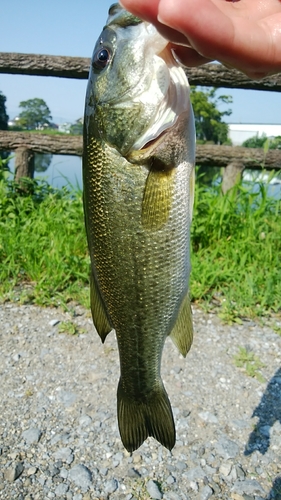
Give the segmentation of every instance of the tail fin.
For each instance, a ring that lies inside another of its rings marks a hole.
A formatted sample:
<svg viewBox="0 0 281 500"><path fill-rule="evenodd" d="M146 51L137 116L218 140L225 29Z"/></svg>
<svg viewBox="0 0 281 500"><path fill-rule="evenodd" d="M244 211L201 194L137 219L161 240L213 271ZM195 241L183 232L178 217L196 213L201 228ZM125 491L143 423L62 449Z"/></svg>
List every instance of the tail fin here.
<svg viewBox="0 0 281 500"><path fill-rule="evenodd" d="M128 452L132 452L141 446L148 436L152 436L165 447L170 450L174 447L176 437L174 421L171 407L169 399L165 389L161 380L158 388L151 393L145 400L134 400L129 398L124 390L120 378L117 394L117 406L119 430L122 442Z"/></svg>

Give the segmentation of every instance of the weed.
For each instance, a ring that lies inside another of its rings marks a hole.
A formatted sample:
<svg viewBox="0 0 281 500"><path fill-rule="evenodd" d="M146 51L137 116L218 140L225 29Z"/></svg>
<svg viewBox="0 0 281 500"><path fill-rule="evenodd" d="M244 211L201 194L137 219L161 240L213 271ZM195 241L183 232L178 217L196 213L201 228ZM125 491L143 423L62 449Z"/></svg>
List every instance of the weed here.
<svg viewBox="0 0 281 500"><path fill-rule="evenodd" d="M244 347L239 347L239 352L234 357L234 361L236 366L243 369L249 377L256 378L260 383L265 382L264 378L259 371L263 367L265 366L260 360L253 352L248 349Z"/></svg>
<svg viewBox="0 0 281 500"><path fill-rule="evenodd" d="M26 398L31 397L34 393L33 389L29 388L25 391L25 396Z"/></svg>
<svg viewBox="0 0 281 500"><path fill-rule="evenodd" d="M276 324L276 325L273 326L273 330L276 331L274 332L281 336L281 326Z"/></svg>
<svg viewBox="0 0 281 500"><path fill-rule="evenodd" d="M58 333L65 333L71 335L76 335L80 333L79 330L76 325L72 322L68 320L60 323L58 329Z"/></svg>

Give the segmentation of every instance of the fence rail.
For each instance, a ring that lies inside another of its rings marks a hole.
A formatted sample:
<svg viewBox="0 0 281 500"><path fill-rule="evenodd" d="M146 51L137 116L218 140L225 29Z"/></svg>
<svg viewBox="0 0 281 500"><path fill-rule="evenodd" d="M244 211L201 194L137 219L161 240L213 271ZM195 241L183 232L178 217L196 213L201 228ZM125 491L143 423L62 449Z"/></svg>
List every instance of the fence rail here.
<svg viewBox="0 0 281 500"><path fill-rule="evenodd" d="M248 148L237 146L197 145L196 152L196 160L199 165L210 167L226 167L229 163L236 162L243 163L244 168L256 170L262 168L270 170L281 170L281 150L270 150L265 154L262 148ZM18 132L0 131L0 150L15 151L19 149L27 149L35 153L47 153L65 155L83 156L83 145L82 136L58 135L52 135L23 132Z"/></svg>
<svg viewBox="0 0 281 500"><path fill-rule="evenodd" d="M15 165L16 179L23 177L33 177L34 173L34 154L39 153L43 154L47 153L65 155L83 156L83 141L81 136L59 135L48 135L24 132L18 132L0 131L0 150L15 151L16 156ZM259 148L255 149L236 146L198 145L196 152L196 164L207 167L225 167L222 187L224 192L234 185L239 175L239 178L245 168L256 170L262 168L270 170L281 170L281 150L270 150L265 154L263 150Z"/></svg>
<svg viewBox="0 0 281 500"><path fill-rule="evenodd" d="M0 73L5 73L23 75L31 75L59 77L77 79L87 79L91 62L90 58L30 54L10 53L2 53L0 55ZM210 63L210 64L195 68L188 68L186 71L191 85L196 85L218 87L245 89L263 90L272 91L281 91L281 74L275 75L259 80L252 80L247 77L235 69L229 69L219 64Z"/></svg>

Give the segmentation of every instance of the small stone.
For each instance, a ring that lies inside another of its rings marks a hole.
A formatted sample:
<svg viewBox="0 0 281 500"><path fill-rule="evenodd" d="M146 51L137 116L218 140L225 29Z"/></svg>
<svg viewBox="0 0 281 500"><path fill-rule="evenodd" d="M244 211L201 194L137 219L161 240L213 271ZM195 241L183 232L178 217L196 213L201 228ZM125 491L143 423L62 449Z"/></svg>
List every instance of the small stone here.
<svg viewBox="0 0 281 500"><path fill-rule="evenodd" d="M64 447L59 449L54 453L54 457L56 460L60 460L65 463L70 464L73 462L74 458L74 456L72 452L72 449L68 447Z"/></svg>
<svg viewBox="0 0 281 500"><path fill-rule="evenodd" d="M49 469L49 476L52 477L53 477L59 474L59 469L54 466L51 466Z"/></svg>
<svg viewBox="0 0 281 500"><path fill-rule="evenodd" d="M231 490L231 491L242 496L246 494L246 495L250 495L254 496L257 495L264 495L265 493L264 489L261 486L255 479L246 479L243 481L239 481L237 480L234 484Z"/></svg>
<svg viewBox="0 0 281 500"><path fill-rule="evenodd" d="M100 471L99 469L101 475L106 476L108 473L108 468L104 467L102 467L101 469L100 467Z"/></svg>
<svg viewBox="0 0 281 500"><path fill-rule="evenodd" d="M12 482L16 480L21 474L23 471L24 467L22 462L18 462L4 471L4 476L7 481Z"/></svg>
<svg viewBox="0 0 281 500"><path fill-rule="evenodd" d="M88 489L90 486L92 482L92 476L91 472L87 467L82 464L78 464L73 467L73 468L69 470L68 476L68 480L69 479L75 483L75 485L84 489Z"/></svg>
<svg viewBox="0 0 281 500"><path fill-rule="evenodd" d="M60 324L60 320L57 319L53 319L49 321L49 325L53 327L57 325L59 322Z"/></svg>
<svg viewBox="0 0 281 500"><path fill-rule="evenodd" d="M159 488L156 482L152 480L149 480L146 486L146 488L148 492L152 499L161 500L163 496L159 489Z"/></svg>
<svg viewBox="0 0 281 500"><path fill-rule="evenodd" d="M92 496L88 493L87 493L83 495L83 500L92 500Z"/></svg>
<svg viewBox="0 0 281 500"><path fill-rule="evenodd" d="M140 463L142 459L142 456L139 454L135 454L133 457L133 463Z"/></svg>
<svg viewBox="0 0 281 500"><path fill-rule="evenodd" d="M200 418L204 421L210 423L214 423L215 425L218 421L218 418L213 414L211 412L205 411L207 412L201 412L198 414Z"/></svg>
<svg viewBox="0 0 281 500"><path fill-rule="evenodd" d="M30 476L36 474L37 470L38 470L37 467L30 467L26 472L28 476Z"/></svg>
<svg viewBox="0 0 281 500"><path fill-rule="evenodd" d="M164 500L180 500L183 498L181 497L176 493L171 491L172 492L168 492L164 494L163 499Z"/></svg>
<svg viewBox="0 0 281 500"><path fill-rule="evenodd" d="M38 428L30 428L22 433L22 437L26 443L27 444L29 444L38 443L42 434L42 431Z"/></svg>
<svg viewBox="0 0 281 500"><path fill-rule="evenodd" d="M63 467L62 467L60 471L60 476L64 479L66 479L68 476L68 470Z"/></svg>
<svg viewBox="0 0 281 500"><path fill-rule="evenodd" d="M238 465L235 466L237 477L239 479L244 479L246 475L245 471L243 470L242 466Z"/></svg>
<svg viewBox="0 0 281 500"><path fill-rule="evenodd" d="M128 471L127 475L129 475L127 476L133 478L137 478L141 477L141 475L138 471L133 468L130 468Z"/></svg>
<svg viewBox="0 0 281 500"><path fill-rule="evenodd" d="M186 472L185 475L189 481L196 481L200 479L204 479L205 475L206 475L202 468L199 466L196 467L191 469Z"/></svg>
<svg viewBox="0 0 281 500"><path fill-rule="evenodd" d="M175 479L171 474L167 479L166 482L168 485L174 484L176 480Z"/></svg>
<svg viewBox="0 0 281 500"><path fill-rule="evenodd" d="M70 391L60 391L58 395L58 399L67 407L68 407L74 404L77 398L77 395L74 393Z"/></svg>
<svg viewBox="0 0 281 500"><path fill-rule="evenodd" d="M106 481L104 485L104 490L106 494L111 494L115 492L118 488L118 481L116 479L113 479Z"/></svg>
<svg viewBox="0 0 281 500"><path fill-rule="evenodd" d="M223 476L228 476L230 473L232 468L232 464L230 463L222 463L219 470L221 474L225 475Z"/></svg>
<svg viewBox="0 0 281 500"><path fill-rule="evenodd" d="M211 487L207 485L205 486L204 486L200 493L200 500L207 500L213 495L213 491Z"/></svg>
<svg viewBox="0 0 281 500"><path fill-rule="evenodd" d="M90 416L86 415L82 415L79 419L79 424L82 428L83 427L89 426L92 422L92 418Z"/></svg>
<svg viewBox="0 0 281 500"><path fill-rule="evenodd" d="M233 441L225 437L222 437L215 446L219 455L223 457L223 458L227 460L231 458L235 458L238 455L239 451L239 446Z"/></svg>
<svg viewBox="0 0 281 500"><path fill-rule="evenodd" d="M60 483L56 488L55 491L55 495L59 497L61 496L62 497L65 495L69 488L69 486L68 485L64 483Z"/></svg>
<svg viewBox="0 0 281 500"><path fill-rule="evenodd" d="M199 489L198 484L198 483L194 481L190 481L190 487L193 491L198 492Z"/></svg>

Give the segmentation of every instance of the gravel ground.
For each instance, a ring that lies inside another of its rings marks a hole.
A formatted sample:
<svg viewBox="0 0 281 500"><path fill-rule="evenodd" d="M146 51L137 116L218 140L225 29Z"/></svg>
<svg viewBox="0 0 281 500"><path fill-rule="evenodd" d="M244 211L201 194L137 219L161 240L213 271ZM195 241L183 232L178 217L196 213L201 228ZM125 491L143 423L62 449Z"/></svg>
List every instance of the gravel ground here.
<svg viewBox="0 0 281 500"><path fill-rule="evenodd" d="M181 357L169 339L166 343L162 365L163 379L172 403L177 431L177 442L172 454L150 437L131 457L124 449L118 434L116 414L116 391L119 373L118 355L115 337L111 334L103 346L95 332L88 311L75 307L74 316L55 309L5 304L0 307L0 370L1 374L0 397L0 499L52 499L83 500L112 498L131 500L160 499L173 500L190 499L203 500L214 499L255 500L281 499L281 337L268 326L261 327L252 322L229 326L222 324L217 316L194 309L195 341L186 359ZM244 369L236 366L234 359L242 346L259 358L263 365L259 370L259 379L250 377ZM76 335L59 332L66 329L66 320L76 327Z"/></svg>

